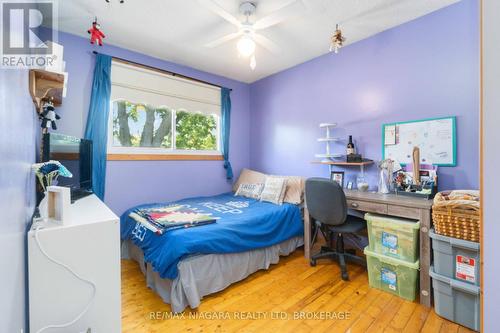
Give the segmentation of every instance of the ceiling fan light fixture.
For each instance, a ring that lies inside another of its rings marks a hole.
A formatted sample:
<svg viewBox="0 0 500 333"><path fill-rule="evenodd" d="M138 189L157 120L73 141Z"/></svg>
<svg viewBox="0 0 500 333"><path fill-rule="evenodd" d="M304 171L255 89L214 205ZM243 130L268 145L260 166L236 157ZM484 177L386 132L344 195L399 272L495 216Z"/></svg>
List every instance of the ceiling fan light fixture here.
<svg viewBox="0 0 500 333"><path fill-rule="evenodd" d="M237 43L237 49L240 55L247 57L251 56L255 51L256 45L252 38L248 36L242 36Z"/></svg>

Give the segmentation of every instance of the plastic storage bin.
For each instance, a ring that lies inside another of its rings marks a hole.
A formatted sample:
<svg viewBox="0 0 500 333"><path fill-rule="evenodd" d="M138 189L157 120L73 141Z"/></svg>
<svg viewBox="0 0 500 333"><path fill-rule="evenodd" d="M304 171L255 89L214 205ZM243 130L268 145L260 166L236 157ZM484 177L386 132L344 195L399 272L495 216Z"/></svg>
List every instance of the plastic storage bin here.
<svg viewBox="0 0 500 333"><path fill-rule="evenodd" d="M418 260L413 263L409 263L405 261L397 259L371 251L367 246L364 250L367 259L367 263L369 282L370 286L393 294L400 297L411 301L415 300L418 290L418 276L419 262Z"/></svg>
<svg viewBox="0 0 500 333"><path fill-rule="evenodd" d="M419 259L419 233L420 223L405 219L383 216L368 213L364 215L366 217L369 240L369 247L370 251L378 253L406 261L412 263Z"/></svg>
<svg viewBox="0 0 500 333"><path fill-rule="evenodd" d="M432 242L434 261L434 272L443 276L476 285L479 285L480 279L479 274L480 244L475 242L459 239L437 234L431 229L428 235L432 238Z"/></svg>
<svg viewBox="0 0 500 333"><path fill-rule="evenodd" d="M478 331L480 324L480 288L471 284L463 282L435 273L434 269L431 265L430 272L434 293L434 298L435 310L438 315L474 330Z"/></svg>

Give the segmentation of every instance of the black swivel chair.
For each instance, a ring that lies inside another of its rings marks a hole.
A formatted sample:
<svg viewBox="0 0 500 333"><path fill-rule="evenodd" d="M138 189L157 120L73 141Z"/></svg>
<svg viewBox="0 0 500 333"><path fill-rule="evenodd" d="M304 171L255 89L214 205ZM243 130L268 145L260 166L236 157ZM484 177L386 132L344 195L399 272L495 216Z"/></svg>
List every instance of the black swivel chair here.
<svg viewBox="0 0 500 333"><path fill-rule="evenodd" d="M314 242L320 229L329 245L328 247L322 247L320 253L313 255L310 261L311 266L316 266L316 259L325 258L337 259L341 268L342 276L342 280L348 280L346 261L356 263L366 267L366 262L364 258L356 256L354 253L344 251L344 245L343 234L352 233L356 233L365 228L366 224L362 218L351 216L347 214L347 201L343 190L337 183L325 178L311 178L306 180L305 189L306 203L312 223L314 229L312 243ZM332 249L334 241L337 249Z"/></svg>

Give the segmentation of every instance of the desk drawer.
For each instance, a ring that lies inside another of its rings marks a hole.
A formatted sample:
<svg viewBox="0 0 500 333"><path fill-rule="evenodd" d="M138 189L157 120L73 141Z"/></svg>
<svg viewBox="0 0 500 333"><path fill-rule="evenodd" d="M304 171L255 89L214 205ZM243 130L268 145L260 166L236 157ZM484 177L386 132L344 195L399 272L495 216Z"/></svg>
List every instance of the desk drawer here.
<svg viewBox="0 0 500 333"><path fill-rule="evenodd" d="M420 218L420 210L417 208L406 207L400 206L389 205L388 208L388 215L390 215L407 218L419 220Z"/></svg>
<svg viewBox="0 0 500 333"><path fill-rule="evenodd" d="M369 212L381 214L387 214L388 209L386 204L377 203L369 202L358 200L354 200L349 199L348 198L347 203L349 209L361 210L359 211Z"/></svg>

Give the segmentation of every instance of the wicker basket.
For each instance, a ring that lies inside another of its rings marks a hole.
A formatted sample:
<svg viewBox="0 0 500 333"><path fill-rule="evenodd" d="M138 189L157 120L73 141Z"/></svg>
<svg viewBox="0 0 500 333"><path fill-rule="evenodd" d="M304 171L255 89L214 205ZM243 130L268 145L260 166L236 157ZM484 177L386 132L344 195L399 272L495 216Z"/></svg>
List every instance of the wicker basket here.
<svg viewBox="0 0 500 333"><path fill-rule="evenodd" d="M451 192L442 192L437 194L435 198L432 213L435 232L442 235L476 242L480 242L480 211L479 196L477 191L455 191Z"/></svg>

